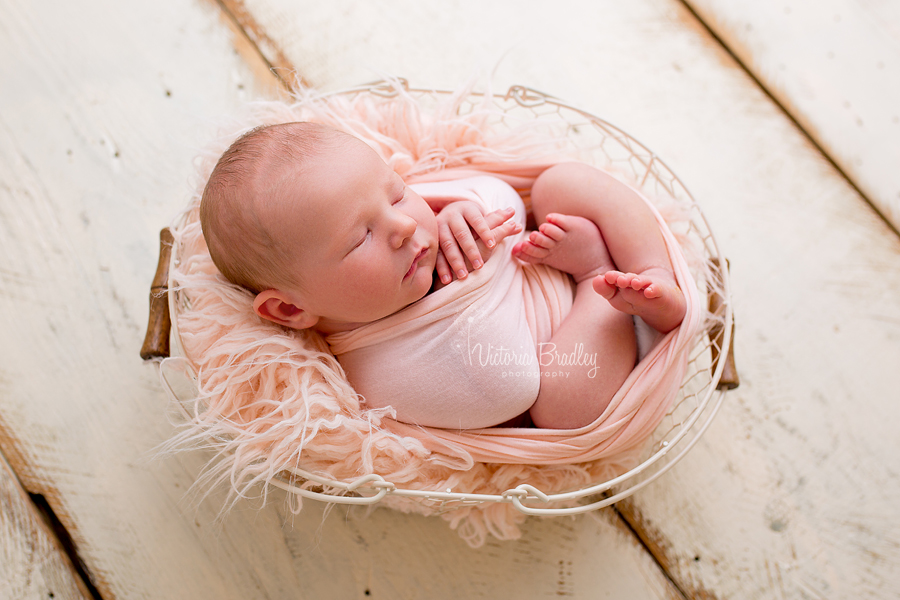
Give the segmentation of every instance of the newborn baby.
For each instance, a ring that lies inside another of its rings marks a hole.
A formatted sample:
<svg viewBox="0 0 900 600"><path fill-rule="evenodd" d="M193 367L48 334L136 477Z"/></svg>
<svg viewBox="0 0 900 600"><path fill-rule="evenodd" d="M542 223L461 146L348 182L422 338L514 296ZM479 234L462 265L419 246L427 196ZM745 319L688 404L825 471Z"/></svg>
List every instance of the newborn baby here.
<svg viewBox="0 0 900 600"><path fill-rule="evenodd" d="M524 210L514 189L489 176L455 182L409 186L368 146L353 136L313 123L290 123L255 129L235 142L221 158L211 175L201 202L201 224L213 261L227 279L255 293L254 310L262 318L293 329L313 329L326 336L352 384L370 406L394 406L399 420L434 427L468 428L498 425L524 413L539 427L569 429L587 425L598 418L635 364L635 334L631 315L637 315L662 334L678 327L685 312L685 300L675 281L665 245L652 212L633 190L601 171L579 163L564 163L545 170L532 188L532 209L539 230L524 234ZM473 328L481 334L475 344L467 337L463 351L472 367L473 349L501 339L509 356L527 350L534 360L528 376L514 382L496 370L461 370L462 361L446 360L448 349L432 343L445 329L469 336ZM489 310L467 310L487 295L498 299ZM353 342L377 330L381 342L361 346ZM434 319L439 307L453 306L452 313ZM556 308L545 306L554 289ZM407 336L422 321L424 329ZM532 324L550 319L551 327ZM425 340L410 346L409 339Z"/></svg>

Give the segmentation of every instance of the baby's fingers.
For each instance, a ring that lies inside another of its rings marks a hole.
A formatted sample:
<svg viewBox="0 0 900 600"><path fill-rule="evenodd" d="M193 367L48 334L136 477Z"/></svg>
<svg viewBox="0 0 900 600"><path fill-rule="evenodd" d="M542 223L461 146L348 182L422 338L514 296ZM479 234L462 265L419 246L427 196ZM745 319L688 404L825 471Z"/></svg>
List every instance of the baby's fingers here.
<svg viewBox="0 0 900 600"><path fill-rule="evenodd" d="M470 227L472 223L463 217L458 220L455 219L448 224L451 233L459 248L468 260L472 267L476 269L483 267L483 257ZM454 261L452 257L448 255L447 257L454 270L458 272L461 268L465 269L465 262L461 260L461 264L457 265ZM482 217L479 215L478 219L486 226Z"/></svg>
<svg viewBox="0 0 900 600"><path fill-rule="evenodd" d="M440 249L448 264L450 269L459 279L464 279L468 273L465 255L469 255L472 247L476 247L476 255L480 265L480 253L477 253L477 247L468 225L462 217L458 217L439 224L438 235Z"/></svg>
<svg viewBox="0 0 900 600"><path fill-rule="evenodd" d="M455 239L449 231L446 235L442 235L439 239L440 253L447 265L449 271L456 275L460 279L466 278L468 272L465 264L465 260Z"/></svg>
<svg viewBox="0 0 900 600"><path fill-rule="evenodd" d="M446 285L451 282L453 277L451 268L443 252L438 252L437 255L435 268L441 283Z"/></svg>
<svg viewBox="0 0 900 600"><path fill-rule="evenodd" d="M516 214L516 210L510 206L498 209L485 215L484 216L484 220L488 227L490 227L493 233L493 230L507 222ZM483 242L487 245L487 241L482 237ZM499 242L500 240L495 239L494 242ZM490 248L494 246L487 246Z"/></svg>
<svg viewBox="0 0 900 600"><path fill-rule="evenodd" d="M522 231L522 226L516 221L511 219L504 222L498 226L493 228L492 232L497 243L509 236L517 234Z"/></svg>
<svg viewBox="0 0 900 600"><path fill-rule="evenodd" d="M494 247L496 243L492 230L498 223L492 224L481 214L480 209L473 208L465 210L463 214L468 225L475 233L485 245L489 249ZM481 256L473 238L471 247L466 248L466 254L472 264L475 265L475 259L481 260ZM462 239L460 241L462 246ZM472 250L474 250L474 256Z"/></svg>

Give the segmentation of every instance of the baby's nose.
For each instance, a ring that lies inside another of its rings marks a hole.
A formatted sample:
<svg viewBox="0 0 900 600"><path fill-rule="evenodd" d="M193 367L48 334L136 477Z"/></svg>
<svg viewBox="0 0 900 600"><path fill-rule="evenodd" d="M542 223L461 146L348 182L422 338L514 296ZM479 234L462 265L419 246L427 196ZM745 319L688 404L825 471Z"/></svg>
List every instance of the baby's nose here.
<svg viewBox="0 0 900 600"><path fill-rule="evenodd" d="M393 234L393 243L394 247L399 248L415 233L417 226L415 219L403 213L399 213L395 221L395 226Z"/></svg>

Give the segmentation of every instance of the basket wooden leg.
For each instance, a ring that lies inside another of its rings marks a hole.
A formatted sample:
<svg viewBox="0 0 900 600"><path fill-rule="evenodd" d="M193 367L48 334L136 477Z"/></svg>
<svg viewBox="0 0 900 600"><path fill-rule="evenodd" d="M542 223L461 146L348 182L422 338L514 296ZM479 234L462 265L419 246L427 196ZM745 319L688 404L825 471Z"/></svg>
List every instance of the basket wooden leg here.
<svg viewBox="0 0 900 600"><path fill-rule="evenodd" d="M171 325L168 303L168 271L174 240L173 236L169 228L163 228L160 233L160 245L159 260L156 272L151 285L150 296L150 304L147 331L140 353L141 359L148 360L169 357L170 353L169 340Z"/></svg>
<svg viewBox="0 0 900 600"><path fill-rule="evenodd" d="M720 380L717 385L718 390L731 390L739 387L740 381L735 362L734 353L734 322L732 318L730 343L725 356L725 363ZM719 362L724 335L724 326L717 322L710 329L708 334L711 342L712 360L712 369L715 370ZM709 286L709 311L715 315L724 316L725 301L721 293L721 286ZM720 279L722 266L718 257L710 259L714 266L714 276ZM728 268L727 258L725 268Z"/></svg>

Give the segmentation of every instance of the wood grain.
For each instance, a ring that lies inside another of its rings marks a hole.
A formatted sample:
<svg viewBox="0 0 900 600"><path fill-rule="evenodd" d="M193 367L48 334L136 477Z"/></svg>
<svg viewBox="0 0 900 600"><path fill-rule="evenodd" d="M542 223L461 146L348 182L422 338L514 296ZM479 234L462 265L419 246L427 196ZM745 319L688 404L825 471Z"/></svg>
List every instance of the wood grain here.
<svg viewBox="0 0 900 600"><path fill-rule="evenodd" d="M88 600L92 597L53 532L47 526L5 459L0 455L0 555L3 559L0 563L0 597L21 600L43 600L47 598Z"/></svg>
<svg viewBox="0 0 900 600"><path fill-rule="evenodd" d="M551 12L538 3L519 2L515 11L500 3L429 6L408 2L354 7L352 20L344 17L352 3L321 4L275 0L245 1L248 10L310 82L324 89L337 89L371 79L378 72L405 76L413 85L451 87L466 79L479 63L495 70L493 82L501 92L511 83L522 83L553 94L612 121L647 144L675 170L700 201L731 262L738 328L737 347L742 382L698 447L666 477L639 493L623 513L644 538L657 540L656 555L674 582L689 597L879 598L900 586L900 575L894 567L900 545L900 511L891 501L900 491L894 457L900 449L890 427L898 418L900 346L900 241L882 220L838 169L838 155L824 154L783 110L681 4L663 1L564 3Z"/></svg>
<svg viewBox="0 0 900 600"><path fill-rule="evenodd" d="M278 84L241 21L224 17L217 4L165 1L144 4L5 1L0 7L0 244L6 262L0 272L0 445L27 490L44 496L62 521L103 598L453 598L554 596L632 598L883 597L898 588L898 479L896 467L900 343L900 242L849 184L681 4L664 0L571 2L549 12L543 3L323 3L275 0L244 2L245 14L309 83L332 90L390 73L407 76L414 84L452 88L484 64L501 90L515 82L542 89L607 118L641 139L669 163L699 199L732 262L742 383L698 446L671 473L636 496L625 514L644 538L655 540L656 560L608 510L592 517L527 521L522 540L471 550L441 521L376 509L371 515L309 503L294 517L277 491L264 511L244 500L221 522L216 520L224 499L218 491L192 504L184 496L209 455L202 451L153 461L153 448L174 433L155 374L137 358L147 310L146 290L155 265L157 231L183 207L196 148L215 133L214 121L257 94L275 95Z"/></svg>
<svg viewBox="0 0 900 600"><path fill-rule="evenodd" d="M174 434L166 400L152 366L141 363L138 354L147 312L147 290L157 257L157 232L184 208L196 150L216 132L216 122L259 94L273 95L278 82L243 31L214 4L166 1L133 5L101 0L75 5L57 0L39 3L11 0L0 4L0 104L0 251L9 258L0 272L0 410L0 445L28 492L42 495L65 527L99 594L104 598L363 598L371 596L409 598L498 597L510 590L521 596L586 596L598 592L633 598L676 598L680 596L642 547L613 520L553 520L529 523L521 544L494 543L474 552L443 521L379 510L368 516L310 504L296 517L286 510L284 497L273 491L266 509L258 510L259 500L244 500L223 520L217 519L225 499L218 489L198 500L187 493L210 455L202 451L158 459L154 449Z"/></svg>
<svg viewBox="0 0 900 600"><path fill-rule="evenodd" d="M147 310L147 287L157 255L157 231L174 217L187 195L192 160L200 144L216 132L215 119L260 93L252 72L237 52L218 8L180 2L128 5L99 1L84 4L12 2L0 4L0 103L0 252L8 259L0 270L0 411L2 448L28 492L43 495L68 531L95 585L104 598L141 598L265 597L259 590L285 589L283 573L276 559L261 578L248 556L268 556L258 545L277 549L281 524L249 515L235 517L223 534L214 524L216 510L184 511L183 496L197 472L196 461L153 462L153 448L173 434L154 372L137 357ZM257 531L265 542L253 541Z"/></svg>
<svg viewBox="0 0 900 600"><path fill-rule="evenodd" d="M762 85L839 167L896 229L900 230L900 143L900 5L882 0L826 0L812 3L765 0L749 3L720 0L686 0Z"/></svg>

